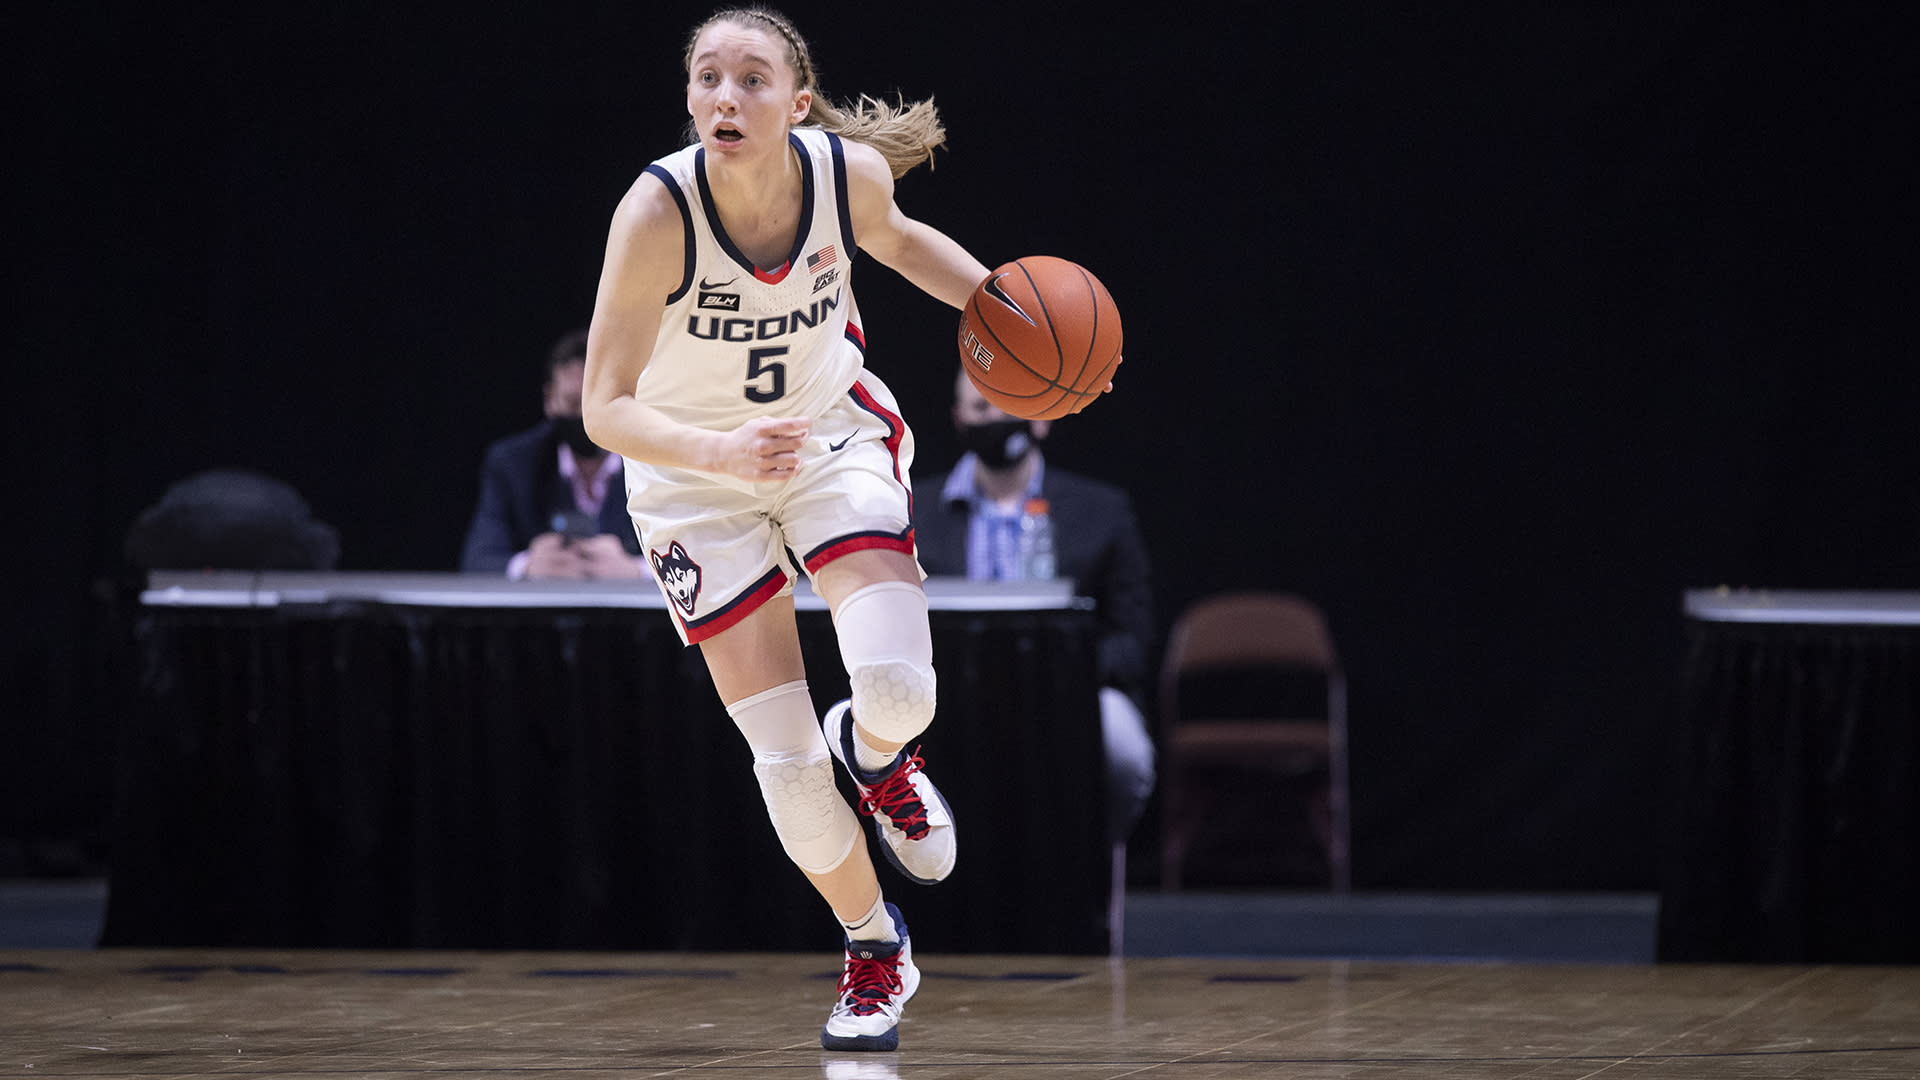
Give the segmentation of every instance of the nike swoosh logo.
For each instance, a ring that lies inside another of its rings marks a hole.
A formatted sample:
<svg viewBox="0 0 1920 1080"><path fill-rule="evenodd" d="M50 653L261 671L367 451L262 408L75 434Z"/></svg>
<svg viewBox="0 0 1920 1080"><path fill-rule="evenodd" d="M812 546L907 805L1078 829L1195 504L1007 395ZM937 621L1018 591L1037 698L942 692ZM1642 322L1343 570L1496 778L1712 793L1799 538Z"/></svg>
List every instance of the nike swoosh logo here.
<svg viewBox="0 0 1920 1080"><path fill-rule="evenodd" d="M720 283L712 283L706 280L703 276L699 283L699 287L704 290L708 290L725 287L730 285L737 281L737 274L736 277Z"/></svg>
<svg viewBox="0 0 1920 1080"><path fill-rule="evenodd" d="M860 429L856 429L855 432L851 434L837 443L829 443L829 452L836 452L842 449L854 436L858 434Z"/></svg>
<svg viewBox="0 0 1920 1080"><path fill-rule="evenodd" d="M1004 304L1032 326L1037 326L1035 320L1024 311L999 285L1000 278L1010 275L1006 273L999 273L989 278L984 287L986 291Z"/></svg>

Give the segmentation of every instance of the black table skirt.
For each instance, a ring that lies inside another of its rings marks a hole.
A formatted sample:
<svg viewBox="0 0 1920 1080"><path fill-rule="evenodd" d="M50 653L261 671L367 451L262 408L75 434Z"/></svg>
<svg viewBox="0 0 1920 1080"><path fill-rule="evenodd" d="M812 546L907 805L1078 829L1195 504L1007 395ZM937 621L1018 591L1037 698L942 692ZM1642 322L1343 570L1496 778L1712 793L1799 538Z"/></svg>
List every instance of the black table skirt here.
<svg viewBox="0 0 1920 1080"><path fill-rule="evenodd" d="M134 626L140 692L124 729L103 945L768 950L838 948L834 917L780 850L750 769L750 753L715 696L697 649L683 649L659 610L458 609L337 603L264 609L147 609ZM1081 611L932 613L942 708L923 742L929 770L954 806L961 854L954 876L937 887L912 885L874 856L886 895L904 910L920 948L931 951L1085 953L1105 951L1109 871L1091 615ZM821 712L848 692L826 612L799 612L812 694Z"/></svg>
<svg viewBox="0 0 1920 1080"><path fill-rule="evenodd" d="M1833 962L1920 963L1920 626L1780 625L1716 621L1689 622L1689 650L1684 678L1684 741L1661 896L1659 957L1671 961Z"/></svg>

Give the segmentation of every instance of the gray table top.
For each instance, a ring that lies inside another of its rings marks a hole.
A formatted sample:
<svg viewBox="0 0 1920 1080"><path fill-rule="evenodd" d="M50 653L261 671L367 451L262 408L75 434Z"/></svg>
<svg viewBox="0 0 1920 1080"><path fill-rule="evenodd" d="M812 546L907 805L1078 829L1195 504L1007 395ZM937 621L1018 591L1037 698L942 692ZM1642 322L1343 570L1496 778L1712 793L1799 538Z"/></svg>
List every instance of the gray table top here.
<svg viewBox="0 0 1920 1080"><path fill-rule="evenodd" d="M142 604L153 607L261 607L353 601L398 605L479 608L665 608L665 599L651 580L584 582L556 581L511 581L489 574L398 572L154 571L141 595ZM1062 610L1090 607L1090 601L1074 596L1071 581L1025 582L975 582L957 578L933 577L924 582L931 610L984 611ZM824 610L826 606L803 578L795 587L795 606L803 610Z"/></svg>
<svg viewBox="0 0 1920 1080"><path fill-rule="evenodd" d="M1684 605L1686 616L1703 621L1754 623L1862 625L1920 625L1920 591L1844 591L1732 589L1724 588L1687 590Z"/></svg>

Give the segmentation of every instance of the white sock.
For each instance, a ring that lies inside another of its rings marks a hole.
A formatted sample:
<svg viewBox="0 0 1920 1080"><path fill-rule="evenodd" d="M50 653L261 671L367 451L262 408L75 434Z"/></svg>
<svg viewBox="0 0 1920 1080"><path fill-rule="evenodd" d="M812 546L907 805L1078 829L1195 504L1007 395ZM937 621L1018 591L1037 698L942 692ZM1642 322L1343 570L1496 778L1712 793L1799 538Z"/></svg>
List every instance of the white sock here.
<svg viewBox="0 0 1920 1080"><path fill-rule="evenodd" d="M853 729L853 743L856 762L861 770L868 773L878 772L891 766L898 754L898 750L882 750L874 748L863 736L861 730L856 722Z"/></svg>
<svg viewBox="0 0 1920 1080"><path fill-rule="evenodd" d="M849 940L874 941L899 941L898 931L885 905L884 894L880 892L867 914L852 922L841 920Z"/></svg>

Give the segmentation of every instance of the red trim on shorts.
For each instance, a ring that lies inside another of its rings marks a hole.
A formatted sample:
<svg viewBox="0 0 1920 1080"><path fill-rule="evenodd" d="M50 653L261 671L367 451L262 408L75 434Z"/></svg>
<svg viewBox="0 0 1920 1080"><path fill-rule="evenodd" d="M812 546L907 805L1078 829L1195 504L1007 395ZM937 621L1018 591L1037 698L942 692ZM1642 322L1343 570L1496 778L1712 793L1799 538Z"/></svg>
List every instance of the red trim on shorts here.
<svg viewBox="0 0 1920 1080"><path fill-rule="evenodd" d="M910 525L902 535L879 533L861 533L842 538L821 546L808 556L804 564L810 574L815 573L834 560L857 551L875 549L897 551L911 556L914 551L914 531Z"/></svg>
<svg viewBox="0 0 1920 1080"><path fill-rule="evenodd" d="M899 452L907 428L902 418L886 410L865 387L855 381L849 392L860 406L880 419L888 425L888 434L884 443L892 459L894 478L905 487L899 460ZM909 490L909 509L911 512L911 494Z"/></svg>
<svg viewBox="0 0 1920 1080"><path fill-rule="evenodd" d="M785 585L788 578L776 567L758 584L724 607L698 620L689 623L675 611L675 616L680 621L689 644L695 644L715 636L740 622L778 594Z"/></svg>
<svg viewBox="0 0 1920 1080"><path fill-rule="evenodd" d="M846 337L850 340L864 353L866 349L866 343L862 329L856 324L849 321L846 327Z"/></svg>

